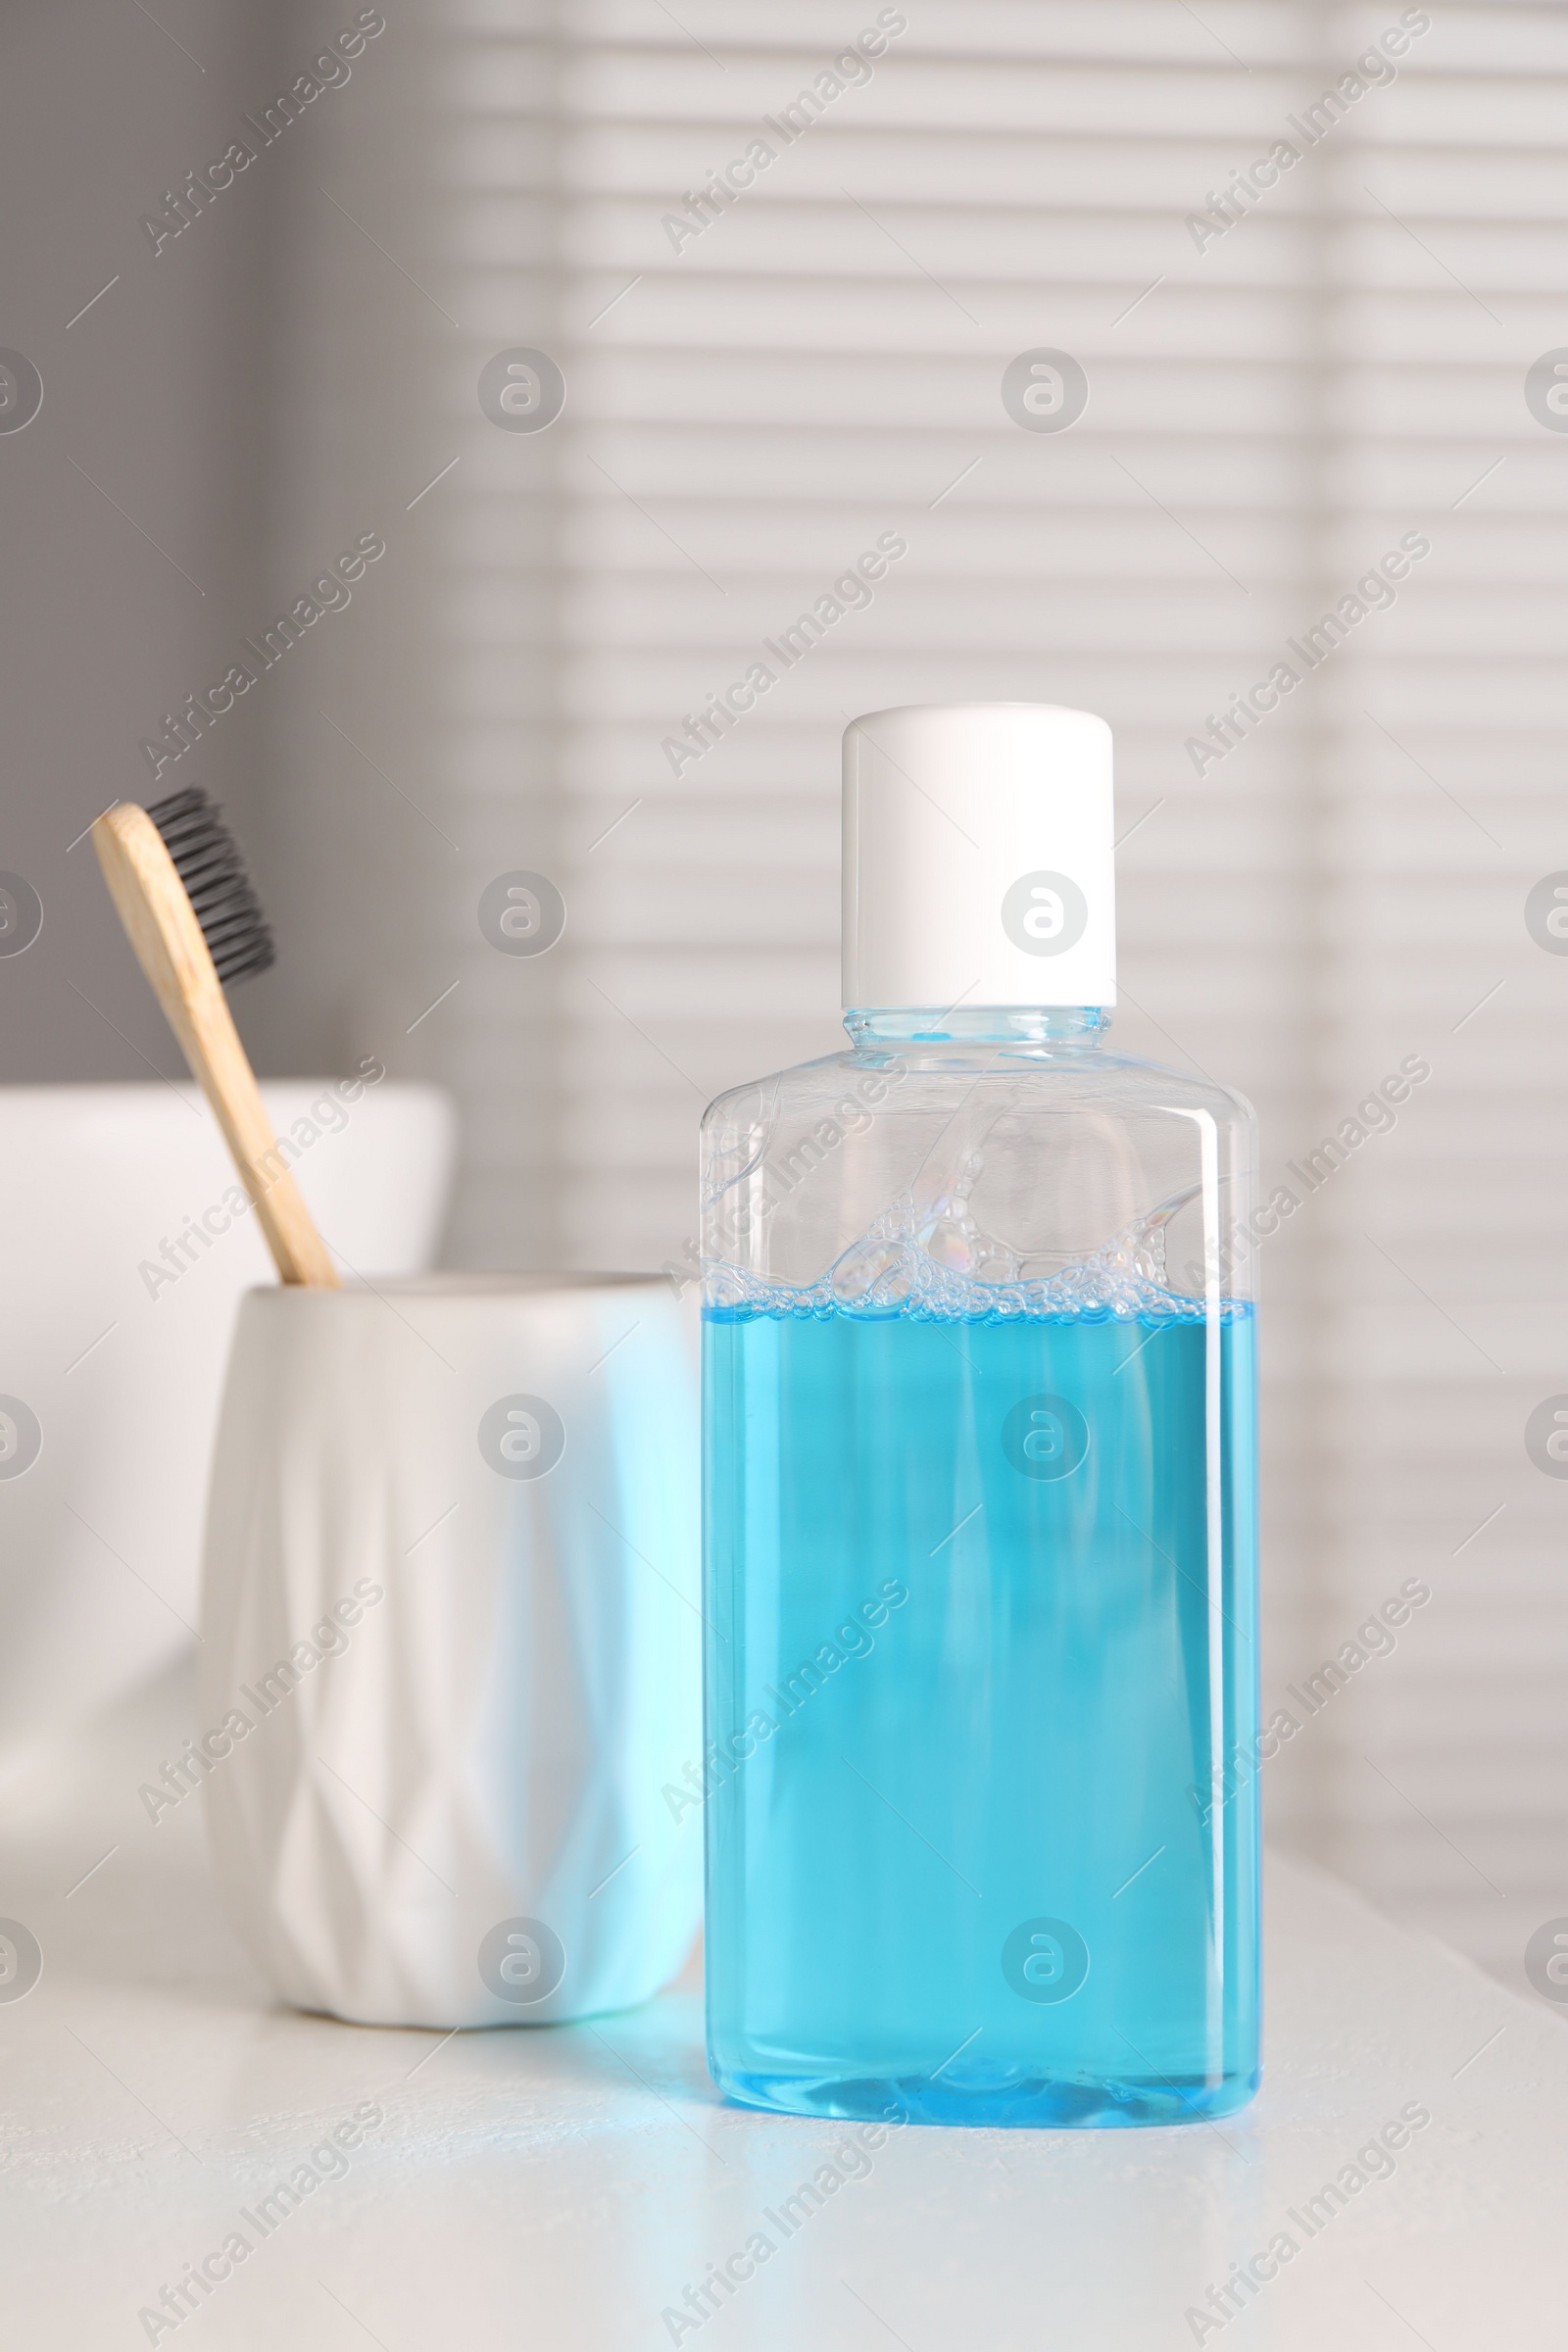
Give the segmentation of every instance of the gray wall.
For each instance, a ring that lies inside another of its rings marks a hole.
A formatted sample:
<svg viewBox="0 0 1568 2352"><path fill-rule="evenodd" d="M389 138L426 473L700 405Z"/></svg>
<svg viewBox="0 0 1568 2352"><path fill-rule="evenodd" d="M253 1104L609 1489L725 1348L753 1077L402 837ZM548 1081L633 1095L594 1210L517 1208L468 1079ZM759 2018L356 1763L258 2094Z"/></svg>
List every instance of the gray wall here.
<svg viewBox="0 0 1568 2352"><path fill-rule="evenodd" d="M426 290L450 275L452 43L423 9L395 10L351 68L157 253L142 223L193 168L206 168L300 74L360 9L160 7L62 3L12 15L0 38L8 109L0 196L12 232L0 347L22 351L44 378L44 406L24 431L0 435L0 528L6 554L0 869L24 876L44 902L44 930L25 954L0 959L0 1083L145 1078L182 1066L112 915L83 828L104 805L200 782L230 810L279 945L278 966L231 1001L263 1074L315 1073L376 1051L396 1076L444 1076L464 1097L471 1145L456 1225L467 1259L545 1264L562 1255L550 1170L556 969L501 965L478 938L473 906L495 871L550 862L553 840L551 566L557 454L546 438L520 449L538 590L505 662L510 706L498 727L464 676L471 581L431 476L495 434L473 403L472 335L508 340ZM385 539L386 556L157 781L139 747L367 532ZM501 985L493 1049L426 1008L456 983L473 997ZM548 258L551 222L541 213L528 236Z"/></svg>
<svg viewBox="0 0 1568 2352"><path fill-rule="evenodd" d="M266 156L157 254L139 221L186 172L220 156L271 73L266 24L233 8L174 12L189 57L138 10L89 0L10 10L0 41L6 107L0 153L0 209L9 227L0 345L22 352L43 377L43 407L24 430L0 435L0 536L4 602L0 866L25 876L44 902L44 930L25 954L0 960L0 1079L130 1079L178 1069L177 1054L122 940L86 842L69 846L109 800L145 796L152 782L137 746L167 709L223 674L231 642L257 612L267 448L265 300L278 175ZM222 745L185 765L252 819L259 728L249 711L231 716Z"/></svg>

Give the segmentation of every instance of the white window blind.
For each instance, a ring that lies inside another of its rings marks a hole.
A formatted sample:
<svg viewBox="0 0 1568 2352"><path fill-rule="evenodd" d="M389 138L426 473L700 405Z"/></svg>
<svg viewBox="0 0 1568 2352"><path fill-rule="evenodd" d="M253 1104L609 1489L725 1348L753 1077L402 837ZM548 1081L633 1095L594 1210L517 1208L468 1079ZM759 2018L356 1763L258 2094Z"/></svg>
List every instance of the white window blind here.
<svg viewBox="0 0 1568 2352"><path fill-rule="evenodd" d="M382 94L333 119L335 191L416 287L313 210L290 226L300 355L362 421L362 444L316 460L407 491L461 460L402 523L379 656L345 629L320 669L286 686L296 847L354 867L360 909L310 983L365 1026L362 956L392 956L415 1016L457 984L397 1052L458 1088L469 1142L457 1253L471 1260L660 1265L692 1234L696 1117L718 1088L836 1043L837 736L855 711L922 699L1044 699L1102 710L1117 731L1123 1000L1115 1042L1231 1080L1259 1107L1265 1191L1298 1196L1257 1250L1265 1313L1266 1703L1300 1727L1262 1774L1272 1827L1516 1981L1530 1931L1568 1906L1568 1615L1560 1573L1567 1487L1526 1454L1526 1417L1568 1381L1562 1249L1568 964L1526 930L1526 894L1568 859L1559 702L1568 439L1526 407L1525 371L1567 333L1568 20L1546 7L1371 8L913 0L905 8L466 0L385 45ZM483 884L511 867L547 871L569 909L562 945L537 962L495 955L473 921ZM478 369L509 345L547 350L566 375L565 414L539 435L496 430L477 407ZM1068 431L1025 430L1003 404L1004 369L1037 350L1068 353L1088 377L1088 408ZM664 748L758 662L776 676L698 758ZM386 801L386 847L355 847L362 749L420 808ZM865 605L832 583L890 538L902 547ZM832 63L879 20L887 43L865 74ZM822 631L786 668L779 634L814 611Z"/></svg>

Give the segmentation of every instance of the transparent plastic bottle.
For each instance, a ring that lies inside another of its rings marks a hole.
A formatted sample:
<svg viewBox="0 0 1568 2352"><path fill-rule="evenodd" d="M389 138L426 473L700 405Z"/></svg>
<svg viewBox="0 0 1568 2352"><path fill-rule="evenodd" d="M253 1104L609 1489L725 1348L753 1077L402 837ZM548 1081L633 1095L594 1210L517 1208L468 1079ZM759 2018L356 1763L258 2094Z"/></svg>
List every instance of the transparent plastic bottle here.
<svg viewBox="0 0 1568 2352"><path fill-rule="evenodd" d="M1106 1050L1111 963L1109 734L1099 719L1037 706L957 706L872 714L846 736L846 1051L721 1096L704 1128L707 1961L710 2069L731 2097L795 2113L1001 2125L1140 2125L1209 2119L1245 2102L1258 2082L1254 1314L1246 1280L1253 1134L1247 1104L1223 1089ZM953 975L975 963L992 1004L957 1008ZM956 821L974 855L956 858L937 819ZM927 979L927 1004L877 1004Z"/></svg>

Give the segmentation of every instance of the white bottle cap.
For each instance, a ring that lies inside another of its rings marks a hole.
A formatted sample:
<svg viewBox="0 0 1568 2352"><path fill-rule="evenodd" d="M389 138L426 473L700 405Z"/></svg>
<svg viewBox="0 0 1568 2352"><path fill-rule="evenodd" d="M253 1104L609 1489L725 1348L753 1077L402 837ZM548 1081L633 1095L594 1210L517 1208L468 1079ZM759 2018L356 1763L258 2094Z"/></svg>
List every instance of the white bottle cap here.
<svg viewBox="0 0 1568 2352"><path fill-rule="evenodd" d="M843 737L843 998L845 1008L1115 1005L1112 732L1096 714L1053 706L1017 703L912 706L855 718Z"/></svg>

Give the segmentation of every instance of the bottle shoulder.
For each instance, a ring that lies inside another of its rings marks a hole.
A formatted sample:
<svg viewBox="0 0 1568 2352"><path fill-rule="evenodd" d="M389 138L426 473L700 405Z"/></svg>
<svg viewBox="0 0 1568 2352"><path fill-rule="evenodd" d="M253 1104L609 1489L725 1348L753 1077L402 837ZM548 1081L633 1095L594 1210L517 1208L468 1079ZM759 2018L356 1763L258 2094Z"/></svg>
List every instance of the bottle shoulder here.
<svg viewBox="0 0 1568 2352"><path fill-rule="evenodd" d="M1256 1128L1245 1098L1201 1075L1056 1038L857 1038L848 1048L725 1091L708 1110L702 1152L705 1278L710 1301L772 1311L988 1311L1004 1294L1022 1311L1191 1312L1217 1279L1228 1298L1240 1293L1250 1257L1227 1238L1243 1231L1256 1175Z"/></svg>
<svg viewBox="0 0 1568 2352"><path fill-rule="evenodd" d="M957 1047L939 1041L855 1046L746 1081L715 1096L704 1117L705 1131L741 1124L850 1113L859 1106L919 1114L967 1102L978 1107L989 1100L1033 1116L1097 1112L1101 1115L1208 1117L1229 1128L1255 1128L1253 1106L1241 1092L1200 1074L1099 1047L1089 1051L1010 1045Z"/></svg>

